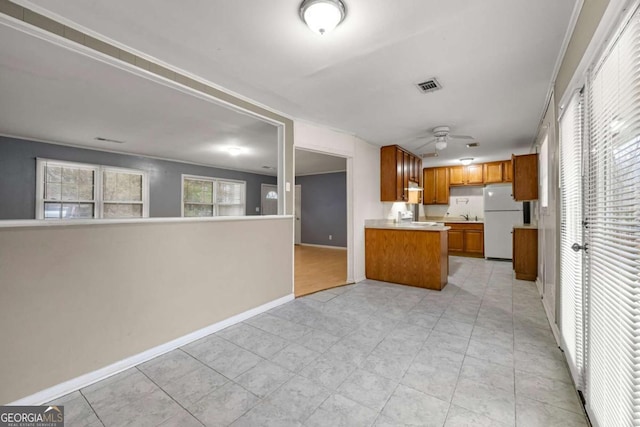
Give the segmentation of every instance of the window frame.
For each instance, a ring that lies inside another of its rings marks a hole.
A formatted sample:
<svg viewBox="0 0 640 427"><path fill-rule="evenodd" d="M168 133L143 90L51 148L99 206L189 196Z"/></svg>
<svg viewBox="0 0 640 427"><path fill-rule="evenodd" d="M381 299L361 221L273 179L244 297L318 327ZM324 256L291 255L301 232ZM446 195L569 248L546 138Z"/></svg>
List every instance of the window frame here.
<svg viewBox="0 0 640 427"><path fill-rule="evenodd" d="M245 180L241 180L217 177L203 176L188 174L181 174L181 218L195 218L193 217L185 217L185 198L184 190L185 180L204 181L211 182L213 187L212 198L212 211L213 215L210 217L225 217L220 215L219 216L217 197L217 182L229 182L243 185L243 195L242 199L243 213L241 216L247 216L247 212L246 208L247 204L247 191L246 193L247 186ZM239 216L239 215L228 216L230 217ZM204 218L209 218L209 216L205 216Z"/></svg>
<svg viewBox="0 0 640 427"><path fill-rule="evenodd" d="M104 218L104 204L142 204L142 214L141 218L149 218L149 192L148 175L146 171L136 169L108 166L100 166L100 198L99 202L100 212L100 218L107 219L121 219L119 218ZM141 175L142 179L142 188L141 201L111 201L105 202L103 192L103 180L105 171L106 172L126 173L136 175Z"/></svg>
<svg viewBox="0 0 640 427"><path fill-rule="evenodd" d="M46 202L44 191L45 187L44 183L45 173L44 169L47 164L65 167L79 168L93 170L94 176L94 214L92 218L57 218L57 220L101 219L105 219L103 215L104 208L103 191L103 175L105 171L109 171L139 175L142 177L142 199L140 203L142 204L142 215L140 218L149 218L149 184L147 171L136 169L118 167L79 162L60 160L45 158L36 158L36 207L35 218L38 220L55 220L55 218L45 218L44 213L45 202ZM125 218L105 218L114 220L123 219L132 219L127 217ZM134 202L125 202L125 204L138 203L137 201ZM109 203L117 203L115 202L106 202ZM65 202L60 200L61 203Z"/></svg>

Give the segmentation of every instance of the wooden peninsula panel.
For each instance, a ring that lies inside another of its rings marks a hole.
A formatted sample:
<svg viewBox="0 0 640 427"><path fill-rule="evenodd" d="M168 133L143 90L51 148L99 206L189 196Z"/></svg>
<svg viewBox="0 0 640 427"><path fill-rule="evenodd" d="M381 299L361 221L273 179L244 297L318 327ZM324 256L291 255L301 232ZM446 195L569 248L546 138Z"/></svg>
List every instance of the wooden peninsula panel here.
<svg viewBox="0 0 640 427"><path fill-rule="evenodd" d="M446 230L434 231L366 228L365 233L365 250L366 278L371 279L437 290L441 290L447 283L448 271L448 236Z"/></svg>

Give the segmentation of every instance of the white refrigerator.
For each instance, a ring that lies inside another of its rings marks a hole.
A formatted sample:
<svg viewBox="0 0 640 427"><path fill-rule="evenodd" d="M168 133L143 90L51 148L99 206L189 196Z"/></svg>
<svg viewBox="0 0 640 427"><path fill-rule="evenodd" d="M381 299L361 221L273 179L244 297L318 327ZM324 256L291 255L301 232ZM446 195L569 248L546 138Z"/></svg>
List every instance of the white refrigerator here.
<svg viewBox="0 0 640 427"><path fill-rule="evenodd" d="M484 201L484 246L485 258L512 259L512 234L514 224L523 224L523 206L522 202L515 202L512 197L512 188L511 184L495 184L485 186L483 191Z"/></svg>

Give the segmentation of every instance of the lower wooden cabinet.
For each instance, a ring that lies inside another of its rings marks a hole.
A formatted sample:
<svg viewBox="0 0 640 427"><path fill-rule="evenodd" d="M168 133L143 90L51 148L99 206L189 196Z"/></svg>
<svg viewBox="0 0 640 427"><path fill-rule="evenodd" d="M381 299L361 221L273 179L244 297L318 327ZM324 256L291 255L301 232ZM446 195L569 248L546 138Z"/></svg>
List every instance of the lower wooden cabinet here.
<svg viewBox="0 0 640 427"><path fill-rule="evenodd" d="M476 257L484 257L484 225L481 223L444 223L451 228L448 233L448 255Z"/></svg>
<svg viewBox="0 0 640 427"><path fill-rule="evenodd" d="M513 230L513 265L515 272L516 279L521 280L535 281L537 277L538 255L538 231L536 227L519 228L515 227Z"/></svg>
<svg viewBox="0 0 640 427"><path fill-rule="evenodd" d="M465 230L464 241L464 252L476 255L480 257L484 257L484 234L483 230Z"/></svg>
<svg viewBox="0 0 640 427"><path fill-rule="evenodd" d="M464 252L464 230L459 230L451 229L448 233L448 249L449 253L456 252ZM450 225L449 223L445 225Z"/></svg>
<svg viewBox="0 0 640 427"><path fill-rule="evenodd" d="M449 268L448 264L447 245L448 233L444 230L413 230L386 228L365 228L365 263L366 277L370 279L426 288L440 290L447 284Z"/></svg>

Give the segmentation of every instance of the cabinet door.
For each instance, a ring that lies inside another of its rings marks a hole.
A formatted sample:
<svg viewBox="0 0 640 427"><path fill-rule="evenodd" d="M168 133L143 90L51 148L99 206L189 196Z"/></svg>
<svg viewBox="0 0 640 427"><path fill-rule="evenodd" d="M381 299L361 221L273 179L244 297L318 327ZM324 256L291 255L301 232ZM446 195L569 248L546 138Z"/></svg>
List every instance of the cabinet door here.
<svg viewBox="0 0 640 427"><path fill-rule="evenodd" d="M483 164L477 165L470 165L466 167L466 184L472 185L477 184L484 184L483 169Z"/></svg>
<svg viewBox="0 0 640 427"><path fill-rule="evenodd" d="M463 185L466 183L465 170L464 166L453 166L448 168L449 170L449 185Z"/></svg>
<svg viewBox="0 0 640 427"><path fill-rule="evenodd" d="M489 163L484 163L484 183L499 183L503 182L503 162L493 162Z"/></svg>
<svg viewBox="0 0 640 427"><path fill-rule="evenodd" d="M397 149L396 154L396 201L403 201L404 199L404 155L403 151Z"/></svg>
<svg viewBox="0 0 640 427"><path fill-rule="evenodd" d="M514 256L513 261L516 279L523 280L535 281L537 277L538 255L538 229L519 229L517 228L513 230L513 252Z"/></svg>
<svg viewBox="0 0 640 427"><path fill-rule="evenodd" d="M408 188L409 184L410 177L411 171L411 161L410 156L407 152L403 152L403 200L408 200L408 192L404 189Z"/></svg>
<svg viewBox="0 0 640 427"><path fill-rule="evenodd" d="M503 182L512 182L512 162L509 160L502 162L503 166L502 165L503 177Z"/></svg>
<svg viewBox="0 0 640 427"><path fill-rule="evenodd" d="M460 230L450 229L448 232L448 248L449 252L464 252L464 231Z"/></svg>
<svg viewBox="0 0 640 427"><path fill-rule="evenodd" d="M397 151L395 146L386 146L381 147L380 160L380 193L381 201L386 202L394 202L398 200L397 187L397 178L398 174L397 161Z"/></svg>
<svg viewBox="0 0 640 427"><path fill-rule="evenodd" d="M449 189L449 169L445 167L435 168L435 195L434 199L436 204L441 204L448 205L450 196Z"/></svg>
<svg viewBox="0 0 640 427"><path fill-rule="evenodd" d="M425 168L423 171L423 204L428 205L435 204L436 200L436 183L435 168Z"/></svg>
<svg viewBox="0 0 640 427"><path fill-rule="evenodd" d="M513 168L513 179L512 183L513 191L513 196L516 201L521 201L538 200L538 154L531 154L526 155L512 156Z"/></svg>
<svg viewBox="0 0 640 427"><path fill-rule="evenodd" d="M484 255L484 246L483 231L475 230L465 230L464 235L464 252L475 254Z"/></svg>

